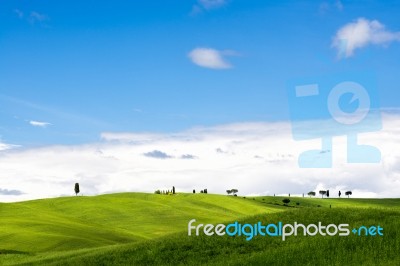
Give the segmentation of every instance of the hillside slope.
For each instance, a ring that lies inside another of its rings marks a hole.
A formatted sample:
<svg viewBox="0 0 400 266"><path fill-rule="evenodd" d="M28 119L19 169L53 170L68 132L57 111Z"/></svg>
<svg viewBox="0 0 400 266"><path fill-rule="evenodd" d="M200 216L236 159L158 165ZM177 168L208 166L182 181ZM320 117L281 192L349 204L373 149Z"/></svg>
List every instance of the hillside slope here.
<svg viewBox="0 0 400 266"><path fill-rule="evenodd" d="M190 236L183 232L154 239L130 244L110 246L90 250L86 249L74 251L41 253L35 256L27 255L6 255L0 259L0 264L9 265L133 265L358 265L398 265L400 245L400 237L398 229L400 225L400 211L390 208L338 208L334 209L326 208L286 208L286 211L267 215L263 214L244 218L240 222L253 224L260 221L264 223L273 222L293 223L295 221L306 224L313 223L320 221L324 224L333 223L337 224L345 222L353 226L365 225L370 226L379 223L384 229L384 237L377 237L357 236L352 234L346 237L337 236L317 236L313 237L299 235L298 237L290 236L283 242L280 237L265 237L257 236L250 241L246 241L244 237Z"/></svg>
<svg viewBox="0 0 400 266"><path fill-rule="evenodd" d="M0 265L7 265L194 265L258 265L262 264L285 265L397 265L400 242L400 199L327 199L290 197L291 201L288 207L282 205L282 197L257 197L247 198L207 194L180 194L172 196L137 193L125 193L88 197L72 197L40 200L8 204L0 204ZM311 237L307 236L291 237L283 242L279 238L257 237L247 242L244 237L204 237L187 236L187 223L191 218L203 223L216 223L240 220L247 223L268 222L307 223L348 223L352 226L370 225L381 225L385 231L385 237L360 237L352 235L348 237Z"/></svg>
<svg viewBox="0 0 400 266"><path fill-rule="evenodd" d="M256 214L278 211L280 209L273 206L267 207L259 202L245 200L237 197L206 194L192 194L160 195L140 193L122 193L88 197L69 197L39 200L16 203L6 203L0 204L0 240L0 250L24 252L34 252L67 250L98 247L117 244L129 243L140 240L150 239L185 230L189 220L195 218L199 221L209 223L225 221Z"/></svg>

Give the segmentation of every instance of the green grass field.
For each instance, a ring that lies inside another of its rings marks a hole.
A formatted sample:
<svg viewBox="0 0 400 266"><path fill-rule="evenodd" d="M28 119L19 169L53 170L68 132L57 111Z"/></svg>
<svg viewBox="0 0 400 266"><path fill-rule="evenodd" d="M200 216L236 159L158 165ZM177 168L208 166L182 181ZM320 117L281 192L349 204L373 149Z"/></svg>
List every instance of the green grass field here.
<svg viewBox="0 0 400 266"><path fill-rule="evenodd" d="M124 193L87 197L70 197L0 204L0 265L7 265L180 265L197 265L201 264L220 265L258 265L262 264L285 265L399 265L400 257L400 199L334 199L300 198L292 197L288 207L282 205L282 197L253 197L249 198L207 194L191 194L161 195L138 193ZM381 225L384 229L384 237L375 237L356 236L340 237L304 236L290 237L284 242L278 237L257 237L247 242L244 237L224 237L187 236L187 224L190 219L196 219L198 223L219 223L239 220L244 223L268 222L305 223L348 223L352 226L371 225Z"/></svg>

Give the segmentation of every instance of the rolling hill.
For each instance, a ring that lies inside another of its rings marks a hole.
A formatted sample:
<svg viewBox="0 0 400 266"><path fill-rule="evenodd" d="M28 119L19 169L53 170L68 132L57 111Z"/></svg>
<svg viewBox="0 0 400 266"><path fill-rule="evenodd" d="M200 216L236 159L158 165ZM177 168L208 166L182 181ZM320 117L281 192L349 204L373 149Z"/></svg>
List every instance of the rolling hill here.
<svg viewBox="0 0 400 266"><path fill-rule="evenodd" d="M289 207L282 206L281 197L261 197L247 198L207 194L179 194L171 196L140 193L123 193L88 197L70 197L39 200L16 203L0 204L0 238L0 265L126 265L194 264L240 265L265 263L283 265L315 265L319 263L331 265L358 265L362 264L389 265L396 265L400 248L400 237L398 232L400 227L400 199L328 199L292 198ZM282 243L281 239L256 237L250 242L241 237L187 237L187 222L193 218L202 223L218 223L238 220L250 223L261 221L273 221L313 223L320 221L327 223L338 223L345 222L354 225L374 225L378 223L385 228L385 236L381 238L355 237L356 236L324 238L320 236L314 237L296 237Z"/></svg>
<svg viewBox="0 0 400 266"><path fill-rule="evenodd" d="M1 216L0 225L0 250L13 250L21 252L31 252L54 251L96 247L134 242L153 238L185 230L188 221L193 218L206 223L220 222L265 212L272 212L279 211L279 208L274 206L266 207L259 202L245 201L239 198L205 194L177 194L172 196L140 193L122 193L88 197L69 197L39 200L16 203L0 204L0 212Z"/></svg>

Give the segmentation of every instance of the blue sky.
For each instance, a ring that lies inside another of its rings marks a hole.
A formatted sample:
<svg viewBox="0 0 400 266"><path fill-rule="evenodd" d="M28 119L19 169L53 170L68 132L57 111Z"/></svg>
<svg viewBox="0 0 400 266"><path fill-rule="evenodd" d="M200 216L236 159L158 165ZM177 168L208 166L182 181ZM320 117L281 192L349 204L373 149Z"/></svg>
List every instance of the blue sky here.
<svg viewBox="0 0 400 266"><path fill-rule="evenodd" d="M248 1L242 0L128 1L2 1L0 6L0 141L29 147L53 144L75 144L99 141L102 132L175 132L198 126L212 126L237 122L289 121L289 109L285 83L292 78L323 75L340 72L369 71L376 73L381 107L390 108L399 107L400 97L398 68L400 51L399 22L400 4L393 1L319 1ZM345 53L338 56L338 48L332 45L337 32L352 23L356 26L366 25L375 32L375 36L359 36L353 40L356 45Z"/></svg>
<svg viewBox="0 0 400 266"><path fill-rule="evenodd" d="M16 201L73 194L73 184L80 183L82 193L89 195L127 191L152 192L157 189L169 189L174 185L178 191L189 191L207 188L210 193L225 193L227 188L237 187L242 195L300 195L312 190L351 191L355 197L398 197L400 189L400 141L398 132L400 117L399 63L400 53L400 3L393 1L344 1L338 0L292 1L206 0L165 1L0 1L0 201ZM368 116L355 126L358 144L374 146L380 153L380 162L349 162L349 151L358 151L344 138L350 128L344 119L354 119L358 110L363 114L366 97L354 101L352 94L336 95L337 102L326 100L339 82L357 82L366 88L373 108L381 107L382 118L376 124L375 116ZM301 155L317 149L313 160L326 159L328 168L301 168ZM318 88L318 97L297 97L297 85L300 93L309 93L303 88ZM305 134L291 120L311 125ZM321 133L338 135L321 145ZM331 110L335 110L342 127L337 126L338 119L333 120Z"/></svg>

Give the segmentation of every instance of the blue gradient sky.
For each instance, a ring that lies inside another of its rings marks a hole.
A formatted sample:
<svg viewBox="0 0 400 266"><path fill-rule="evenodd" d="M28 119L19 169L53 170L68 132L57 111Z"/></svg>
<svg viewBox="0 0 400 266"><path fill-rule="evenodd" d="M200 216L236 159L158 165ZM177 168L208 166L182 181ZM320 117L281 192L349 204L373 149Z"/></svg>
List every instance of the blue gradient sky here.
<svg viewBox="0 0 400 266"><path fill-rule="evenodd" d="M102 131L174 132L200 125L211 126L235 122L268 121L289 121L289 109L285 85L287 80L298 77L353 71L373 71L377 75L381 107L400 107L399 74L400 43L396 39L387 43L366 45L355 50L353 56L338 59L338 51L331 44L338 29L360 18L379 21L395 36L400 30L399 19L400 3L395 1L366 1L362 3L347 1L278 1L218 0L188 1L8 1L0 0L0 142L29 146L94 142L98 140ZM202 67L193 63L187 54L199 47L219 50L232 67L224 69Z"/></svg>

